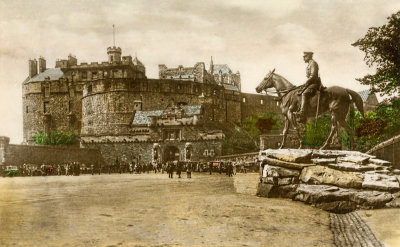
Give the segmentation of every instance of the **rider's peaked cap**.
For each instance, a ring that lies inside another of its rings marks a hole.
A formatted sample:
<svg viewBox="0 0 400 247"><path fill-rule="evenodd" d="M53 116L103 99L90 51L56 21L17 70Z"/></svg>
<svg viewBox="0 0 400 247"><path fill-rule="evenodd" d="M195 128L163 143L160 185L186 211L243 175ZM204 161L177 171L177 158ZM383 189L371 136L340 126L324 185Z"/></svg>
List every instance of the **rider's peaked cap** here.
<svg viewBox="0 0 400 247"><path fill-rule="evenodd" d="M307 55L312 56L313 54L313 52L304 52L304 55L302 56L309 56Z"/></svg>

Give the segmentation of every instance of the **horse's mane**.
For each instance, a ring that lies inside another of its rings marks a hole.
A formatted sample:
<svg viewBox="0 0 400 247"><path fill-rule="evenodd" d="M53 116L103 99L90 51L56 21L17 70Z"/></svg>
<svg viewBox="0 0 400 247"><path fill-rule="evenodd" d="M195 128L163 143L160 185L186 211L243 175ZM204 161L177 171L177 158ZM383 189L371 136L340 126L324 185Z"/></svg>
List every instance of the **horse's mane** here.
<svg viewBox="0 0 400 247"><path fill-rule="evenodd" d="M274 75L280 78L284 83L287 87L287 89L291 89L295 87L295 85L294 85L289 81L281 75L280 75L276 73L274 73Z"/></svg>

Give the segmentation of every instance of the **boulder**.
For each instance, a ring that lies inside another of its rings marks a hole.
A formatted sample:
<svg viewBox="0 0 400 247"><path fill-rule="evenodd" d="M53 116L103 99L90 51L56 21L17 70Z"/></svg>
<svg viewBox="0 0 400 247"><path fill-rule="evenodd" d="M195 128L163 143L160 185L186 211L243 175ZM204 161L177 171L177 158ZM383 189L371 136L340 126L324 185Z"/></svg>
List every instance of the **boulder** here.
<svg viewBox="0 0 400 247"><path fill-rule="evenodd" d="M363 178L362 173L341 171L329 168L329 167L322 166L316 165L318 166L307 167L303 169L300 176L300 180L304 182L304 183L319 184L335 185L340 187L349 188L361 188L363 182Z"/></svg>
<svg viewBox="0 0 400 247"><path fill-rule="evenodd" d="M376 165L362 165L350 162L341 162L339 163L331 163L327 164L328 167L339 170L346 171L363 172L368 171L372 171L376 169Z"/></svg>
<svg viewBox="0 0 400 247"><path fill-rule="evenodd" d="M269 150L266 152L268 157L277 159L282 161L300 163L310 163L311 161L312 150L296 149L279 149L277 150Z"/></svg>
<svg viewBox="0 0 400 247"><path fill-rule="evenodd" d="M302 201L311 204L315 204L331 202L338 201L350 201L350 196L354 193L352 190L340 188L335 186L323 185L312 185L300 184L297 189L297 194L294 200Z"/></svg>
<svg viewBox="0 0 400 247"><path fill-rule="evenodd" d="M265 157L262 164L265 165L269 165L281 167L290 169L301 170L305 167L312 166L316 165L315 164L309 163L298 163L283 161L273 158Z"/></svg>
<svg viewBox="0 0 400 247"><path fill-rule="evenodd" d="M357 191L357 192L351 195L350 196L350 200L358 204L360 207L365 208L379 208L384 207L386 203L390 202L393 198L392 194L388 193L389 192L375 191Z"/></svg>
<svg viewBox="0 0 400 247"><path fill-rule="evenodd" d="M393 176L385 174L373 172L366 172L364 176L364 180L362 184L362 188L365 189L379 190L390 191L397 191L400 189L399 184L399 182L395 176Z"/></svg>
<svg viewBox="0 0 400 247"><path fill-rule="evenodd" d="M277 166L265 165L264 167L264 171L263 176L273 176L284 177L288 177L299 176L300 174L301 173L297 170L289 169Z"/></svg>
<svg viewBox="0 0 400 247"><path fill-rule="evenodd" d="M375 158L370 158L369 162L376 165L385 166L390 166L391 164L391 162Z"/></svg>
<svg viewBox="0 0 400 247"><path fill-rule="evenodd" d="M315 207L319 208L326 211L338 214L343 214L351 212L357 209L357 205L355 202L349 201L334 201L332 202L326 202L315 204Z"/></svg>
<svg viewBox="0 0 400 247"><path fill-rule="evenodd" d="M369 157L359 156L352 155L350 156L346 156L340 157L338 158L338 162L348 162L355 163L360 165L364 165L367 164L370 158Z"/></svg>
<svg viewBox="0 0 400 247"><path fill-rule="evenodd" d="M291 185L279 186L271 184L261 183L259 183L259 184L256 195L261 197L274 198L288 198L292 199L295 197L296 193L296 189L298 185Z"/></svg>
<svg viewBox="0 0 400 247"><path fill-rule="evenodd" d="M335 158L313 158L312 161L312 163L320 165L323 164L336 163L337 161L337 159Z"/></svg>

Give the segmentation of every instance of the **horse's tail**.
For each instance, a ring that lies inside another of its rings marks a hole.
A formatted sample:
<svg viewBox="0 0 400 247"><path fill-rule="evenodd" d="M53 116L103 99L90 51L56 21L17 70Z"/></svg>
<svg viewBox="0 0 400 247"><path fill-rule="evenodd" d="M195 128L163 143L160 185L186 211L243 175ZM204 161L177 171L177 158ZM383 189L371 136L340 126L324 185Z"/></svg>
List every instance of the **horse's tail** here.
<svg viewBox="0 0 400 247"><path fill-rule="evenodd" d="M356 92L352 90L348 89L346 89L346 90L351 97L353 102L354 102L357 108L361 114L363 117L364 115L363 101L360 95Z"/></svg>

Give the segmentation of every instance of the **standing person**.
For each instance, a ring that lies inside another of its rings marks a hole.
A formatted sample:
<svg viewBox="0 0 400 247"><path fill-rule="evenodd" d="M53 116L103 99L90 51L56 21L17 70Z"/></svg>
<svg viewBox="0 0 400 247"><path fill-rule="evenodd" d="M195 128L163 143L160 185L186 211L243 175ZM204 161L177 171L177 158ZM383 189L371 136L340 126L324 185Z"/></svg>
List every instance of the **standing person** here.
<svg viewBox="0 0 400 247"><path fill-rule="evenodd" d="M181 178L182 167L182 163L178 161L174 161L174 165L176 165L177 172L178 178Z"/></svg>
<svg viewBox="0 0 400 247"><path fill-rule="evenodd" d="M213 163L211 162L209 162L209 175L213 175L212 174Z"/></svg>
<svg viewBox="0 0 400 247"><path fill-rule="evenodd" d="M94 175L94 166L95 165L91 164L91 174Z"/></svg>
<svg viewBox="0 0 400 247"><path fill-rule="evenodd" d="M169 177L172 178L173 178L173 174L175 169L174 163L170 161L169 164L170 168L169 166Z"/></svg>
<svg viewBox="0 0 400 247"><path fill-rule="evenodd" d="M133 164L131 161L129 164L129 173L132 174L133 172Z"/></svg>
<svg viewBox="0 0 400 247"><path fill-rule="evenodd" d="M321 80L319 74L319 67L316 61L313 60L313 52L304 52L303 58L305 63L309 63L306 69L306 74L307 80L304 84L303 83L302 90L298 92L298 95L301 95L301 103L300 110L297 112L295 114L300 121L305 121L306 119L306 108L308 107L308 103L309 99L319 91L321 86Z"/></svg>
<svg viewBox="0 0 400 247"><path fill-rule="evenodd" d="M191 178L192 168L192 164L188 163L186 167L187 177L188 178L190 179Z"/></svg>

